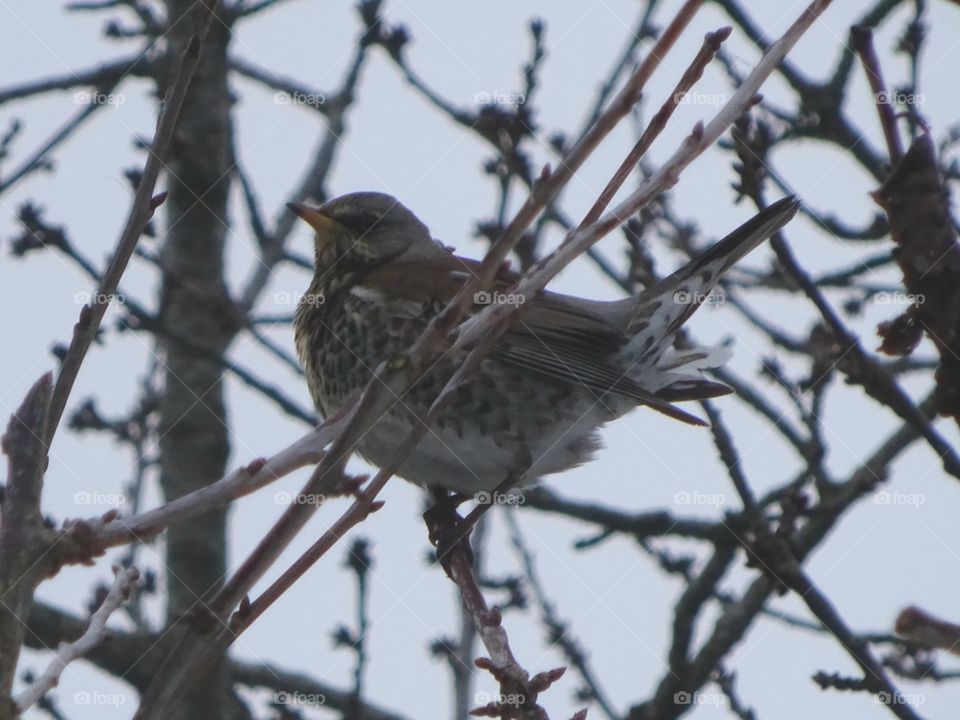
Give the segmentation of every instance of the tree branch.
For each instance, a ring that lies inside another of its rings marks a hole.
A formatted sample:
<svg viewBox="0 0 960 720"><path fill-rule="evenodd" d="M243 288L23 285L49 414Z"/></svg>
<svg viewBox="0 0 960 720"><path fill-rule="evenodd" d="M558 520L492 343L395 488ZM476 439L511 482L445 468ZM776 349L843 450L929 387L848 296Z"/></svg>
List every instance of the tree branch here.
<svg viewBox="0 0 960 720"><path fill-rule="evenodd" d="M139 571L133 567L123 568L119 566L113 566L114 583L98 609L91 616L86 631L76 641L61 643L47 668L16 700L18 711L22 713L39 701L42 696L59 684L60 677L69 663L84 656L94 647L103 641L107 635L106 623L112 613L129 597L135 586L139 577Z"/></svg>
<svg viewBox="0 0 960 720"><path fill-rule="evenodd" d="M186 45L163 103L150 153L144 167L126 223L115 252L92 301L82 309L69 347L63 360L51 400L50 414L45 440L47 446L51 443L84 358L98 331L103 318L144 228L166 195L152 196L161 169L165 163L191 80L200 60L202 48L215 14L217 0L203 0L190 41Z"/></svg>
<svg viewBox="0 0 960 720"><path fill-rule="evenodd" d="M11 418L0 444L8 459L8 475L0 506L0 636L0 647L5 649L0 655L0 717L12 717L15 713L11 693L21 646L35 588L52 570L54 555L48 551L55 543L55 534L45 526L40 509L43 476L47 466L47 445L43 440L49 416L52 378L49 373L42 376L28 392L21 405Z"/></svg>

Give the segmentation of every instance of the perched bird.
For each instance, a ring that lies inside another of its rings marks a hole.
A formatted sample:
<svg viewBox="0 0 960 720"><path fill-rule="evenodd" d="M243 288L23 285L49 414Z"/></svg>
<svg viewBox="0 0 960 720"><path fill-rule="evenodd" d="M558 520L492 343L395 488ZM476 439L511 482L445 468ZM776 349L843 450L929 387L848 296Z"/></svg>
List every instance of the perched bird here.
<svg viewBox="0 0 960 720"><path fill-rule="evenodd" d="M545 291L534 297L514 297L508 293L517 275L502 269L490 291L476 294L472 310L477 313L489 302L512 302L521 306L493 350L401 466L398 475L428 488L442 488L469 496L509 486L528 486L546 476L587 462L600 445L596 429L641 404L689 424L706 424L673 403L717 397L731 391L726 385L704 378L700 371L722 365L730 353L724 348L674 348L675 335L731 266L791 219L800 203L786 197L766 209L669 276L637 295L608 303ZM327 418L360 393L381 361L407 349L480 265L477 261L457 256L432 237L426 225L391 195L361 191L343 196L316 208L291 203L290 208L315 229L315 276L296 310L294 326L297 351L316 407ZM441 357L364 437L357 450L374 465L384 464L463 361L467 352L458 350Z"/></svg>

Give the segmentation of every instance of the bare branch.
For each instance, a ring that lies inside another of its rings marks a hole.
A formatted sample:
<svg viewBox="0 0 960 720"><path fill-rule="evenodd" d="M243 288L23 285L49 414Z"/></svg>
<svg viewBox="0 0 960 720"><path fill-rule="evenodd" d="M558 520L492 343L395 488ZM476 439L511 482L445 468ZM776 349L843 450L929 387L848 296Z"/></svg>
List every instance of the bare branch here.
<svg viewBox="0 0 960 720"><path fill-rule="evenodd" d="M164 196L152 196L161 169L164 165L191 80L199 62L202 48L215 14L217 0L204 0L197 14L196 25L189 41L185 47L172 82L163 103L150 153L144 168L127 221L110 264L105 273L92 302L81 310L71 343L63 360L53 393L45 440L47 445L51 443L84 358L99 329L101 322L145 226Z"/></svg>
<svg viewBox="0 0 960 720"><path fill-rule="evenodd" d="M756 579L737 601L726 605L712 632L689 661L686 672L680 678L672 671L663 676L653 697L647 702L633 708L627 717L631 720L640 720L650 717L675 717L680 713L674 699L677 692L693 692L708 682L719 662L743 636L750 625L762 611L774 588L766 576ZM919 438L916 428L905 422L889 436L844 482L834 485L829 499L808 515L808 523L793 538L794 553L800 562L821 542L841 518L856 502L873 489L879 478L883 477L889 464ZM919 407L926 416L932 415L932 403L929 399ZM760 503L765 505L768 499L764 498ZM731 531L731 540L737 541Z"/></svg>
<svg viewBox="0 0 960 720"><path fill-rule="evenodd" d="M327 115L326 130L303 179L291 196L295 202L309 199L320 200L324 198L326 180L333 166L333 161L345 129L347 113L357 98L357 90L368 52L365 32L358 41L353 57L343 80L334 97L328 98L324 95L323 112ZM261 256L240 296L238 304L242 311L248 315L269 279L276 264L285 258L285 244L296 222L296 215L285 206L271 234L262 241ZM236 59L231 62L239 72L255 70ZM283 82L271 76L253 78L266 82ZM246 189L247 193L252 197L252 189Z"/></svg>
<svg viewBox="0 0 960 720"><path fill-rule="evenodd" d="M537 704L538 695L547 689L564 674L565 668L557 668L531 676L515 658L502 622L502 615L498 608L488 606L474 575L466 549L462 544L456 544L445 559L445 565L452 580L458 588L462 602L473 618L478 635L491 657L476 659L475 664L480 668L489 672L497 681L500 688L499 699L473 711L473 715L495 717L510 717L517 713L532 720L547 720L546 712Z"/></svg>
<svg viewBox="0 0 960 720"><path fill-rule="evenodd" d="M595 702L610 720L614 720L619 717L606 693L600 684L600 680L590 666L588 655L572 636L571 628L558 617L555 606L549 599L536 571L534 557L527 546L522 534L520 525L514 512L508 511L505 515L510 530L511 542L519 557L527 584L531 587L534 596L539 607L542 621L548 633L548 641L561 649L570 663L576 670L584 683L587 697Z"/></svg>
<svg viewBox="0 0 960 720"><path fill-rule="evenodd" d="M335 111L340 113L341 109L338 105L328 103L328 98L333 99L328 93L324 93L302 84L295 80L279 76L238 57L231 57L230 62L230 68L243 76L269 89L276 91L274 98L275 103L281 105L289 105L308 108L328 117Z"/></svg>
<svg viewBox="0 0 960 720"><path fill-rule="evenodd" d="M90 102L50 136L32 155L22 162L20 166L0 182L0 195L8 190L19 182L33 173L42 170L49 169L50 163L47 158L52 151L67 139L86 121L102 108L107 106L107 102Z"/></svg>
<svg viewBox="0 0 960 720"><path fill-rule="evenodd" d="M265 688L274 691L275 696L285 696L295 700L297 693L310 697L322 697L324 709L350 712L352 708L352 693L336 689L305 674L294 672L266 663L253 663L235 659L230 662L234 681L246 686ZM406 720L404 716L367 703L362 703L357 714L349 716L355 720Z"/></svg>
<svg viewBox="0 0 960 720"><path fill-rule="evenodd" d="M106 623L110 616L131 594L139 578L139 571L133 567L124 568L119 566L113 566L114 583L99 607L90 619L88 627L81 637L71 643L61 643L47 668L16 700L19 712L23 712L36 703L50 690L58 685L61 674L71 662L82 657L106 638L107 632Z"/></svg>
<svg viewBox="0 0 960 720"><path fill-rule="evenodd" d="M683 170L718 139L726 130L753 102L758 89L797 41L829 4L832 0L814 0L780 39L774 43L737 91L706 127L697 125L678 150L656 171L642 182L635 192L596 222L579 228L568 235L556 251L540 261L516 283L513 292L522 297L534 297L554 276L588 248L612 230L621 225L653 198L673 186ZM457 339L457 346L477 345L449 385L461 382L464 369L470 367L475 356L488 352L504 328L509 318L518 308L502 304L489 306L465 323ZM639 70L624 92L643 76ZM596 124L602 127L607 117L606 112ZM618 107L620 95L610 109ZM495 256L496 245L487 257ZM509 237L509 227L501 241ZM532 198L538 193L536 186ZM651 55L661 55L654 50ZM473 283L467 283L471 290Z"/></svg>
<svg viewBox="0 0 960 720"><path fill-rule="evenodd" d="M221 507L303 467L317 462L323 455L323 449L343 427L347 412L342 412L333 416L316 428L286 448L267 459L260 458L234 471L217 482L175 499L160 507L130 518L112 517L105 522L97 519L68 521L64 530L73 535L80 547L95 555L107 548L132 542L142 542L151 538L172 524L189 520L213 509ZM83 554L78 552L78 559L83 559Z"/></svg>
<svg viewBox="0 0 960 720"><path fill-rule="evenodd" d="M2 439L2 449L8 458L7 484L0 505L0 599L0 646L5 649L0 655L0 704L8 704L34 590L51 569L52 555L46 551L56 543L53 534L44 524L40 509L43 476L47 466L47 446L43 440L48 417L53 378L49 373L42 376L33 386L18 409L11 418Z"/></svg>
<svg viewBox="0 0 960 720"><path fill-rule="evenodd" d="M133 75L138 77L153 75L153 66L140 52L138 54L117 60L89 69L70 72L61 76L49 77L0 90L0 104L58 90L68 90L77 87L90 87L97 88L114 87L124 76Z"/></svg>
<svg viewBox="0 0 960 720"><path fill-rule="evenodd" d="M855 25L850 28L851 43L860 58L865 70L874 98L891 161L895 163L899 161L903 154L903 150L896 124L896 115L893 108L893 104L888 99L887 89L884 81L881 67L874 48L872 30L868 27Z"/></svg>
<svg viewBox="0 0 960 720"><path fill-rule="evenodd" d="M327 495L340 481L346 460L360 438L422 374L430 359L473 299L474 293L489 283L503 259L547 201L553 198L617 121L625 116L635 101L645 81L691 18L699 3L689 0L659 43L665 45L639 68L627 86L597 124L570 153L562 166L542 180L504 234L487 255L477 276L467 283L445 310L435 317L408 352L380 365L359 399L352 407L346 426L318 466L303 490L303 495ZM239 603L305 524L316 508L310 505L293 505L286 511L210 604L211 614L220 619ZM365 517L375 497L434 418L434 413L449 393L445 391L419 425L401 445L393 461L381 469L364 494L365 508L355 502L356 514ZM175 671L164 677L162 683L151 689L142 709L149 713L164 706L198 658L197 643L193 642L184 647L181 654L193 660L179 662ZM290 568L298 575L326 550L322 542L315 543L311 557L304 559L304 569ZM218 650L208 645L199 656L213 657ZM481 631L481 640L494 642L496 633L485 635ZM242 620L248 608L244 606L234 620ZM503 654L487 647L495 661Z"/></svg>
<svg viewBox="0 0 960 720"><path fill-rule="evenodd" d="M894 686L879 663L874 657L868 646L850 630L830 601L816 586L798 563L794 562L789 570L782 575L776 567L777 573L798 595L819 620L828 628L861 668L864 674L864 686L871 692L897 717L903 720L919 720L920 717L905 700L905 696Z"/></svg>
<svg viewBox="0 0 960 720"><path fill-rule="evenodd" d="M721 545L736 541L728 531L715 522L699 519L679 518L665 511L654 511L643 513L631 513L596 503L586 503L565 499L549 489L541 487L525 491L523 507L582 520L602 527L608 532L625 534L641 540L667 535L697 539Z"/></svg>

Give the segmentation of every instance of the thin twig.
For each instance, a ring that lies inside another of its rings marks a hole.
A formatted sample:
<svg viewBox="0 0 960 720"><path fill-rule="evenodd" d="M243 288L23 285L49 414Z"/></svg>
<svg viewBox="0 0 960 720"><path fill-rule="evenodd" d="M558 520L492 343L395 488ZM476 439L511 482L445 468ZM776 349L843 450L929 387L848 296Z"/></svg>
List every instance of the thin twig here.
<svg viewBox="0 0 960 720"><path fill-rule="evenodd" d="M557 617L556 609L548 597L537 573L534 558L523 537L516 514L511 509L505 514L506 522L510 530L511 542L520 559L527 583L532 590L540 610L542 620L547 630L550 643L559 647L581 677L589 694L591 700L595 701L602 711L610 720L614 720L621 715L615 711L612 703L601 686L599 680L590 666L588 657L572 636L569 626Z"/></svg>
<svg viewBox="0 0 960 720"><path fill-rule="evenodd" d="M86 70L72 71L61 76L48 77L0 90L0 104L54 91L68 90L77 87L91 87L98 88L115 86L123 77L131 74L138 77L151 75L153 71L152 64L139 52L138 54L117 60Z"/></svg>
<svg viewBox="0 0 960 720"><path fill-rule="evenodd" d="M347 413L341 411L283 450L266 459L257 459L234 471L218 481L170 501L159 507L128 518L114 517L104 521L93 519L68 521L65 529L79 535L78 540L92 552L101 552L110 547L151 538L172 524L188 520L251 493L300 468L317 462L323 455L323 449L341 429ZM83 529L77 532L81 524Z"/></svg>
<svg viewBox="0 0 960 720"><path fill-rule="evenodd" d="M708 682L720 661L741 638L763 609L773 590L773 585L766 576L754 581L737 601L726 605L713 630L690 660L685 674L680 678L672 671L663 676L653 697L647 702L635 707L628 717L635 720L646 717L676 717L675 694L680 691L692 692ZM905 422L892 433L842 482L833 487L830 497L809 513L809 519L793 539L794 552L800 563L818 545L857 501L872 492L878 479L885 475L887 467L919 438L916 428ZM933 403L929 398L919 406L926 416L933 413ZM761 507L767 505L771 499L766 497L760 500ZM730 532L731 540L735 541L736 530Z"/></svg>
<svg viewBox="0 0 960 720"><path fill-rule="evenodd" d="M16 698L16 704L19 712L23 712L39 701L42 696L58 685L62 673L71 662L84 656L94 647L105 640L107 633L106 623L110 616L124 601L128 599L136 584L140 574L136 567L127 567L113 566L114 581L110 590L90 619L88 627L81 637L71 643L61 643L47 668L33 683Z"/></svg>
<svg viewBox="0 0 960 720"><path fill-rule="evenodd" d="M333 97L328 93L324 93L302 84L295 80L277 75L261 68L239 57L231 57L229 61L231 69L243 76L277 92L274 98L275 104L300 106L313 110L325 116L331 115L331 108L328 104L328 97Z"/></svg>
<svg viewBox="0 0 960 720"><path fill-rule="evenodd" d="M330 98L323 96L322 111L327 115L326 128L323 138L303 179L292 195L292 199L298 202L309 199L320 200L324 198L324 187L345 130L347 113L357 99L357 89L368 52L368 45L361 38L357 43L353 58L343 80L334 97ZM239 297L238 306L248 316L257 299L267 284L276 264L286 257L285 244L295 225L296 216L285 205L269 237L261 241L261 256ZM253 71L252 67L245 65L241 60L233 60L233 66L238 72ZM254 78L268 83L278 81L274 76Z"/></svg>
<svg viewBox="0 0 960 720"><path fill-rule="evenodd" d="M896 114L884 82L881 66L874 47L872 31L869 27L855 25L850 28L851 44L861 59L879 116L891 161L894 165L903 156L903 148L897 129Z"/></svg>
<svg viewBox="0 0 960 720"><path fill-rule="evenodd" d="M319 478L332 478L345 461L348 450L354 447L357 438L392 405L394 401L381 398L389 390L395 399L422 373L418 371L422 358L448 334L473 298L474 293L482 288L485 272L482 268L478 276L469 281L447 308L435 317L405 356L399 356L377 368L345 428L315 473L317 480L305 489L306 494L319 493ZM644 63L591 133L572 150L567 160L536 189L482 263L491 277L525 228L547 201L553 197L599 143L610 131L617 120L625 116L646 79L660 61ZM278 555L311 514L311 508L299 505L282 518L275 527L221 592L220 599L226 607L234 606L266 569L268 559ZM657 57L662 58L670 44L676 41L699 2L690 0L670 28ZM365 494L370 502L403 460L399 454L376 475ZM429 415L417 426L425 431L430 425ZM400 450L405 455L413 447L405 441Z"/></svg>
<svg viewBox="0 0 960 720"><path fill-rule="evenodd" d="M652 118L636 143L583 219L577 229L581 229L597 221L650 147L655 139L663 130L671 117L686 95L696 82L732 31L728 26L706 35L700 50L683 74L669 98Z"/></svg>
<svg viewBox="0 0 960 720"><path fill-rule="evenodd" d="M380 364L361 395L351 408L344 428L317 467L301 493L307 496L326 495L340 482L346 460L368 428L389 411L407 389L431 367L431 357L440 353L441 345L473 301L474 294L489 284L504 258L539 212L560 190L600 142L629 111L645 82L667 50L677 39L699 5L699 0L689 0L657 45L661 49L640 67L597 124L570 152L565 163L541 180L514 219L488 253L476 277L469 280L447 307L433 319L408 352ZM311 504L296 504L289 507L208 605L213 616L221 620L241 602L307 522L317 508ZM196 642L185 642L178 657L171 656L172 670L152 689L143 704L151 709L163 707L195 668L217 652L210 642L201 650ZM363 496L339 522L360 521L369 514L373 500L411 449L419 431L425 432L432 422L433 416L429 413L400 446L392 461L386 464L368 486ZM323 542L329 532L288 571L298 576L327 550ZM233 623L242 622L250 608L246 604L233 618ZM259 284L255 276L247 290L255 296ZM267 606L276 598L266 592L260 607ZM487 647L493 657L501 655ZM436 401L430 411L440 407ZM439 400L450 398L447 392Z"/></svg>
<svg viewBox="0 0 960 720"><path fill-rule="evenodd" d="M502 623L502 616L498 608L488 606L474 575L470 560L463 545L458 543L448 554L445 561L451 578L458 588L463 605L471 614L479 636L490 657L477 659L475 663L479 668L489 671L500 686L500 698L495 702L488 703L483 709L489 715L496 712L502 717L514 717L516 712L522 712L522 717L534 720L548 720L545 712L536 702L540 693L547 689L564 674L564 667L539 673L532 677L517 661L510 646L509 639Z"/></svg>
<svg viewBox="0 0 960 720"><path fill-rule="evenodd" d="M164 166L189 86L200 59L202 49L214 17L218 0L204 0L198 5L196 25L179 61L178 67L163 103L150 153L144 167L126 223L115 252L92 301L82 309L69 347L63 360L53 393L45 441L48 448L52 441L82 363L90 346L98 332L103 318L144 228L166 194L154 197L153 193L160 171Z"/></svg>
<svg viewBox="0 0 960 720"><path fill-rule="evenodd" d="M0 183L0 195L5 192L22 180L37 171L49 167L48 155L57 147L72 135L81 125L102 108L106 106L106 103L91 102L82 109L51 135L49 139L45 142L15 170Z"/></svg>
<svg viewBox="0 0 960 720"><path fill-rule="evenodd" d="M707 415L716 448L731 480L744 506L744 514L753 519L759 519L759 511L756 500L741 466L741 462L732 437L721 417L720 413L709 400L704 400L701 404Z"/></svg>
<svg viewBox="0 0 960 720"><path fill-rule="evenodd" d="M761 86L788 52L832 0L814 0L779 40L773 44L733 96L706 126L698 124L682 143L680 148L656 171L644 180L630 196L594 223L569 233L559 248L549 256L541 260L518 280L511 292L520 297L535 297L560 270L613 229L623 224L642 207L676 183L683 170L718 139L742 114L752 103ZM476 346L448 385L462 381L463 371L474 363L474 356L488 352L506 326L507 321L519 307L494 303L464 323L457 339L457 346ZM613 103L614 109L619 104L621 95ZM636 75L625 90L633 87ZM508 238L509 227L503 238ZM533 196L538 195L535 185Z"/></svg>
<svg viewBox="0 0 960 720"><path fill-rule="evenodd" d="M811 611L832 633L860 667L864 674L865 687L875 694L881 702L896 716L902 720L920 720L920 717L905 700L905 696L893 685L881 665L874 657L868 646L852 632L826 596L817 587L797 562L789 572L780 575L790 588L795 591Z"/></svg>

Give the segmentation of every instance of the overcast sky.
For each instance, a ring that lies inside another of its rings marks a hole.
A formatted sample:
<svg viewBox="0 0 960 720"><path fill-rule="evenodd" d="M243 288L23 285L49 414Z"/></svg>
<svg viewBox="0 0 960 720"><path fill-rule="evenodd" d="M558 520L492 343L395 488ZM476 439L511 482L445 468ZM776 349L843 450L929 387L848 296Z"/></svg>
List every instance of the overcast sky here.
<svg viewBox="0 0 960 720"><path fill-rule="evenodd" d="M102 263L116 243L132 196L123 171L144 162L131 140L152 135L156 109L149 82L125 82L114 103L54 153L55 173L37 173L0 198L0 296L5 343L0 359L0 414L7 417L40 374L57 367L49 348L68 340L81 303L94 288L77 267L51 251L16 260L7 252L20 202L35 199L87 257ZM554 130L577 133L636 21L637 3L617 0L588 3L409 3L387 0L385 16L410 28L409 62L431 86L458 105L516 95L529 51L528 19L545 19L547 49L537 105L542 138ZM811 558L807 569L856 631L889 631L899 610L912 603L956 621L960 563L956 529L957 483L944 475L932 450L919 443L901 457L883 491L913 496L912 502L862 501ZM485 244L472 238L473 225L494 211L498 188L479 168L491 152L477 138L448 121L412 92L389 60L376 50L371 57L329 187L332 194L374 189L395 194L428 224L433 234L465 255L480 257ZM682 587L622 537L580 553L570 547L592 529L530 512L519 512L523 535L537 558L540 576L620 712L649 694L664 671L673 607ZM449 670L426 651L431 640L457 630L455 590L440 570L427 566L420 490L395 478L382 494L387 506L358 529L373 546L367 698L418 719L449 716L426 687L449 686ZM548 479L557 492L639 512L656 508L713 518L740 506L707 432L638 410L603 431L606 448L594 463ZM818 670L857 673L837 641L763 620L729 658L742 697L762 718L883 717L889 712L859 693L821 692L809 677ZM355 583L340 562L350 542L341 543L237 642L231 651L250 660L266 660L350 688L354 657L330 642L334 626L353 623ZM351 4L287 2L236 28L233 54L324 91L338 85L360 29ZM105 40L100 32L107 15L66 13L61 4L0 1L0 87L92 66L132 51L136 45ZM322 129L316 115L242 79L234 79L238 155L271 219L296 188ZM43 507L56 521L103 512L119 499L132 468L131 456L102 437L61 432L52 451ZM871 217L873 182L840 151L807 144L776 154L777 167L804 202L857 226ZM111 333L88 356L67 412L90 394L112 415L128 411L153 351L148 336ZM705 239L717 239L751 215L749 204L735 205L729 154L712 150L690 166L673 193L678 213L696 219ZM960 10L934 2L922 69L923 113L937 138L957 119L956 69L960 66ZM826 410L830 466L842 477L898 423L857 388L836 389ZM233 468L288 445L306 429L230 377L228 386ZM734 430L745 469L757 492L781 484L801 466L765 423L733 398L716 402ZM137 702L125 685L79 663L66 671L55 697L70 718L130 718ZM72 90L0 107L0 134L16 116L26 127L1 169L6 175L79 108ZM238 502L231 513L231 561L235 566L284 510L277 494L294 492L305 480L302 472ZM818 80L834 66L859 3L836 3L791 55L795 65ZM755 378L762 356L772 353L729 307L704 308L690 324L699 342L735 338L733 369ZM573 218L585 211L636 138L636 126L626 121L566 189L564 207ZM667 158L696 120L710 118L731 90L719 66L711 66L697 87L703 101L684 105L651 151L654 161ZM799 259L812 271L844 267L874 251L827 239L802 217L786 233ZM705 33L729 22L710 5L699 14L652 81L646 96L659 105L696 51ZM39 588L38 597L82 615L94 581L109 579L112 551L93 568L69 568ZM532 614L508 614L507 628L522 663L534 672L565 664ZM228 250L230 289L242 288L257 258L236 185ZM242 338L229 356L309 406L302 381ZM596 298L616 298L620 292L584 258L562 274L552 288ZM957 687L898 682L924 717L953 717ZM755 304L773 321L804 337L814 317L809 307L770 294ZM257 310L266 314L290 312L283 299L306 289L307 274L286 268L276 273ZM801 12L802 2L744 2L769 37L778 36ZM849 110L873 147L883 147L868 89L858 69ZM906 16L900 13L878 34L877 45L891 86L906 81L907 63L891 52ZM151 266L135 259L122 283L123 291L154 308L159 279ZM503 518L494 515L487 561L501 575L518 567ZM277 566L278 571L298 556L346 506L342 501L324 506ZM541 700L555 718L569 717L580 704L571 696L578 683L571 672ZM873 350L876 323L900 313L904 306L874 304L850 324ZM726 45L744 74L759 59L755 49L736 30ZM693 718L729 717L710 685ZM613 235L598 246L612 262L623 265L623 242ZM763 94L789 108L792 98L776 77ZM804 605L788 595L772 605L809 618ZM304 225L291 240L292 250L310 252L309 232ZM734 591L756 572L740 563L728 586ZM142 567L160 567L157 545L141 549ZM654 249L662 270L676 266L680 259L660 246ZM275 340L292 352L292 332L287 326L270 331ZM47 657L28 650L20 665L39 670ZM704 557L703 546L672 541L666 547ZM915 399L928 392L927 378L904 383ZM762 247L745 263L765 268L771 252ZM680 4L672 0L659 13L661 27ZM956 445L956 426L942 421L939 429ZM111 698L85 707L83 699L96 691ZM479 675L478 693L495 691L488 676ZM712 629L713 607L696 637ZM897 283L896 273L882 273L876 281ZM154 486L146 502L160 502ZM538 162L552 158L540 147Z"/></svg>

